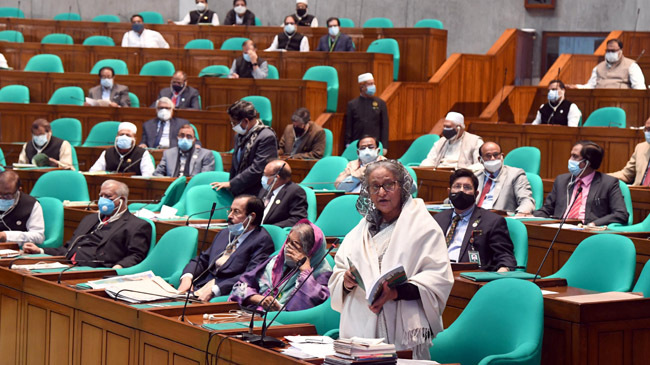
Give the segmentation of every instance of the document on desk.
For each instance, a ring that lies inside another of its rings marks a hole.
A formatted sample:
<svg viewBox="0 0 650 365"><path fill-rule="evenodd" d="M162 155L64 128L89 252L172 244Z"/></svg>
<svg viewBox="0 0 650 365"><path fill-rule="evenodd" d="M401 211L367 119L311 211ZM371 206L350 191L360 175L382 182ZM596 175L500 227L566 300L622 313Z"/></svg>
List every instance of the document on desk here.
<svg viewBox="0 0 650 365"><path fill-rule="evenodd" d="M16 257L20 255L20 251L11 249L0 249L0 258L11 258Z"/></svg>
<svg viewBox="0 0 650 365"><path fill-rule="evenodd" d="M15 264L11 266L11 269L34 270L49 269L57 269L68 268L70 265L63 264L59 262L37 262L39 263L31 264L17 265Z"/></svg>
<svg viewBox="0 0 650 365"><path fill-rule="evenodd" d="M577 225L571 224L566 224L566 223L562 225L563 230L564 229L579 230L584 230L584 228ZM555 228L559 228L560 224L561 223L550 223L546 224L542 224L541 226L544 227Z"/></svg>
<svg viewBox="0 0 650 365"><path fill-rule="evenodd" d="M145 280L152 280L156 275L150 270L148 271L129 275L117 276L105 279L89 281L85 284L94 289L104 289L107 287L121 283L130 281Z"/></svg>
<svg viewBox="0 0 650 365"><path fill-rule="evenodd" d="M184 297L186 295L179 292L172 286L163 280L161 277L156 276L151 279L124 282L115 284L105 288L106 293L111 297L131 303L142 303L152 301L167 299L175 299Z"/></svg>
<svg viewBox="0 0 650 365"><path fill-rule="evenodd" d="M623 300L642 299L643 297L642 293L614 292L606 292L600 293L579 295L567 296L555 297L555 299L576 303L580 304L611 301L619 300Z"/></svg>

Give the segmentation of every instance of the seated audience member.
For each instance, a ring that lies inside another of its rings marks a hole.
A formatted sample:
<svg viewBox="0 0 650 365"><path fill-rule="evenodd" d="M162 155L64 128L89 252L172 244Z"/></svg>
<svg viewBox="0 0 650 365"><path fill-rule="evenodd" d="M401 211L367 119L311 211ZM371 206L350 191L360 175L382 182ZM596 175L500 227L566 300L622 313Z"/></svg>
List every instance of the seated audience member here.
<svg viewBox="0 0 650 365"><path fill-rule="evenodd" d="M650 167L650 118L648 118L645 123L644 133L645 137L645 141L636 145L634 152L624 168L616 172L608 174L628 184L631 184L637 186L650 186L650 175L648 167Z"/></svg>
<svg viewBox="0 0 650 365"><path fill-rule="evenodd" d="M268 62L264 59L257 56L257 48L254 42L249 39L244 42L242 46L243 54L234 60L230 70L229 78L243 78L266 79L268 76Z"/></svg>
<svg viewBox="0 0 650 365"><path fill-rule="evenodd" d="M28 254L43 253L56 256L64 256L68 259L83 266L118 268L130 267L140 262L146 257L151 244L151 238L152 232L150 224L130 213L127 206L129 190L126 184L113 180L106 180L101 186L98 203L99 211L83 218L75 230L71 239L62 246L57 248L40 248L32 243L25 243L23 250Z"/></svg>
<svg viewBox="0 0 650 365"><path fill-rule="evenodd" d="M612 223L626 223L629 217L619 185L619 181L615 178L597 171L604 157L604 150L594 142L588 141L580 141L573 146L568 164L569 173L562 174L555 179L552 190L546 198L542 208L533 212L533 216L577 219L591 226L600 226Z"/></svg>
<svg viewBox="0 0 650 365"><path fill-rule="evenodd" d="M187 85L187 76L185 72L179 70L174 73L171 80L169 88L164 88L159 92L158 99L165 97L171 99L175 109L193 109L200 110L199 95L198 90ZM155 106L154 102L151 107Z"/></svg>
<svg viewBox="0 0 650 365"><path fill-rule="evenodd" d="M305 191L300 185L296 184L291 181L291 167L285 161L279 160L275 160L268 163L264 169L264 172L261 180L262 188L259 192L258 196L263 202L265 206L262 223L275 225L281 227L290 227L297 223L301 219L307 218L308 205Z"/></svg>
<svg viewBox="0 0 650 365"><path fill-rule="evenodd" d="M251 102L240 100L230 106L227 111L229 115L232 128L237 134L230 172L230 180L226 182L214 182L210 184L218 190L224 188L229 189L234 196L245 194L255 195L260 191L263 172L268 161L277 159L277 140L273 129L264 125L257 116L257 112Z"/></svg>
<svg viewBox="0 0 650 365"><path fill-rule="evenodd" d="M323 157L324 152L326 145L326 139L325 132L322 127L310 120L310 113L308 109L304 108L299 108L293 113L291 125L287 125L282 136L279 144L278 155L296 159L319 159Z"/></svg>
<svg viewBox="0 0 650 365"><path fill-rule="evenodd" d="M302 219L292 228L280 252L251 271L244 273L233 287L229 300L237 302L246 307L255 306L272 311L276 311L286 304L285 311L293 311L309 309L326 301L329 297L328 281L332 273L332 268L326 260L321 261L327 253L326 244L322 231L306 219ZM280 285L281 291L275 300L275 293L264 298L272 289L280 284L285 274L296 267L297 263L305 257L305 262L298 269L299 273L290 276L284 285ZM295 292L299 285L303 285L299 291ZM319 263L319 267L313 267Z"/></svg>
<svg viewBox="0 0 650 365"><path fill-rule="evenodd" d="M449 168L468 168L474 171L480 170L481 166L478 159L479 155L479 150L483 142L480 136L465 131L464 115L456 112L449 112L445 118L443 126L442 138L435 142L430 152L420 165L420 167Z"/></svg>
<svg viewBox="0 0 650 365"><path fill-rule="evenodd" d="M597 88L605 88L646 89L644 76L640 67L634 60L623 56L623 42L618 39L608 39L606 48L605 60L601 62L593 68L591 76L587 84L569 85L570 88L592 89Z"/></svg>
<svg viewBox="0 0 650 365"><path fill-rule="evenodd" d="M264 51L294 51L309 52L309 42L307 37L302 34L297 32L296 22L292 16L287 16L285 19L283 32L275 36L271 45Z"/></svg>
<svg viewBox="0 0 650 365"><path fill-rule="evenodd" d="M486 209L493 209L524 214L530 214L535 208L535 201L532 196L532 192L530 184L523 169L509 166L503 164L503 154L499 145L494 142L486 142L479 148L480 154L479 159L484 168L477 175L479 183L477 189L479 193L478 195L477 206Z"/></svg>
<svg viewBox="0 0 650 365"><path fill-rule="evenodd" d="M255 26L255 14L247 9L247 4L246 0L233 0L233 9L227 12L224 22L224 25L236 25Z"/></svg>
<svg viewBox="0 0 650 365"><path fill-rule="evenodd" d="M137 128L133 123L127 122L123 122L119 124L114 146L104 150L89 171L104 171L118 173L132 173L143 176L152 176L154 169L153 159L147 150L136 145L136 140Z"/></svg>
<svg viewBox="0 0 650 365"><path fill-rule="evenodd" d="M378 142L376 138L371 136L363 136L357 143L357 153L359 158L348 163L344 171L340 173L335 182L335 187L340 190L345 190L346 192L359 193L365 172L367 165L376 161L381 161L387 159L383 156L379 155Z"/></svg>
<svg viewBox="0 0 650 365"><path fill-rule="evenodd" d="M173 117L174 105L170 98L162 97L156 101L155 105L157 112L157 118L151 119L147 121L143 124L143 128L142 139L140 143L140 147L145 148L168 148L178 146L177 136L181 126L189 123L187 120Z"/></svg>
<svg viewBox="0 0 650 365"><path fill-rule="evenodd" d="M507 224L504 218L496 214L476 206L475 201L478 194L478 180L472 171L465 169L458 169L450 176L449 198L454 208L442 211L433 217L445 233L449 257L452 262L470 262L477 263L482 270L491 271L509 271L509 268L517 266L514 254L514 247L509 235Z"/></svg>
<svg viewBox="0 0 650 365"><path fill-rule="evenodd" d="M24 144L19 156L18 162L24 164L34 164L38 166L57 166L70 169L74 169L72 159L71 144L67 141L59 138L52 135L50 123L46 119L39 118L33 122L31 128L32 140Z"/></svg>
<svg viewBox="0 0 650 365"><path fill-rule="evenodd" d="M571 127L578 127L582 114L576 104L564 98L565 94L565 84L560 80L553 80L549 83L548 90L548 103L541 105L532 124L534 125L545 124L563 125Z"/></svg>
<svg viewBox="0 0 650 365"><path fill-rule="evenodd" d="M345 133L344 142L346 147L351 143L365 135L370 135L374 136L383 144L384 154L387 154L388 145L389 121L389 117L385 101L375 95L376 91L376 87L373 74L369 73L365 73L358 76L360 96L348 102L345 117Z"/></svg>
<svg viewBox="0 0 650 365"><path fill-rule="evenodd" d="M298 26L318 27L318 21L316 17L307 13L308 4L308 0L296 0L296 10L295 14L291 15Z"/></svg>
<svg viewBox="0 0 650 365"><path fill-rule="evenodd" d="M337 17L332 17L327 20L328 32L329 34L321 37L318 44L316 51L335 52L340 52L356 51L355 46L351 38L347 35L340 32L340 21Z"/></svg>
<svg viewBox="0 0 650 365"><path fill-rule="evenodd" d="M240 195L235 198L228 215L228 228L219 232L208 249L191 260L184 270L178 290L182 292L189 290L194 290L194 294L202 301L207 301L214 297L229 294L233 286L239 279L240 275L257 267L268 258L274 250L273 241L267 231L260 227L264 209L263 203L258 198L248 195Z"/></svg>
<svg viewBox="0 0 650 365"><path fill-rule="evenodd" d="M12 68L8 66L8 63L5 57L1 52L0 55L0 69L5 70L11 70Z"/></svg>
<svg viewBox="0 0 650 365"><path fill-rule="evenodd" d="M105 66L101 68L99 72L100 84L90 89L88 93L88 98L97 101L96 104L101 106L122 107L129 107L131 104L129 96L129 90L127 86L114 83L115 73L112 67ZM92 105L86 102L85 101L84 105Z"/></svg>
<svg viewBox="0 0 650 365"><path fill-rule="evenodd" d="M136 14L131 17L131 20L132 29L124 34L121 46L126 47L153 48L170 48L168 44L160 33L154 30L146 29L141 15Z"/></svg>
<svg viewBox="0 0 650 365"><path fill-rule="evenodd" d="M190 11L181 21L176 21L168 20L168 24L185 25L198 25L196 24L204 25L208 25L219 26L219 18L217 13L209 9L208 8L208 0L195 0L196 6L196 10Z"/></svg>
<svg viewBox="0 0 650 365"><path fill-rule="evenodd" d="M204 148L197 148L195 145L196 140L194 130L191 125L187 124L180 127L177 136L178 146L167 149L163 152L163 156L154 173L155 176L166 176L171 177L188 176L190 177L202 172L215 170L215 160L212 151Z"/></svg>
<svg viewBox="0 0 650 365"><path fill-rule="evenodd" d="M0 242L15 242L20 243L31 242L35 244L40 244L44 242L44 221L42 208L39 202L33 197L22 191L20 178L17 173L11 170L7 170L0 173Z"/></svg>

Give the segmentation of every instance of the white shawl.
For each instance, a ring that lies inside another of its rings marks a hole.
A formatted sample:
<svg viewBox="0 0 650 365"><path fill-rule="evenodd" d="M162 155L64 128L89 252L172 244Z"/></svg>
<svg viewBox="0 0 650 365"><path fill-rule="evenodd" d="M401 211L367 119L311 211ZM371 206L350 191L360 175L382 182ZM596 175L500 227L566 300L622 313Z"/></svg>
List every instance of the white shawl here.
<svg viewBox="0 0 650 365"><path fill-rule="evenodd" d="M422 200L409 198L404 206L396 224L382 262L382 273L379 268L377 254L368 239L370 224L365 218L346 236L335 257L335 267L329 282L332 309L341 312L340 337L376 337L378 315L371 312L365 298L366 293L359 286L346 295L343 288L344 274L349 268L348 259L356 266L366 286L370 286L381 274L399 264L403 265L410 282L419 288L421 300L410 300L390 301L385 304L380 315L385 315L388 333L388 342L395 344L398 350L410 349L423 344L430 346L429 327L433 336L443 330L441 315L452 287L453 277L447 251L443 232L426 209Z"/></svg>

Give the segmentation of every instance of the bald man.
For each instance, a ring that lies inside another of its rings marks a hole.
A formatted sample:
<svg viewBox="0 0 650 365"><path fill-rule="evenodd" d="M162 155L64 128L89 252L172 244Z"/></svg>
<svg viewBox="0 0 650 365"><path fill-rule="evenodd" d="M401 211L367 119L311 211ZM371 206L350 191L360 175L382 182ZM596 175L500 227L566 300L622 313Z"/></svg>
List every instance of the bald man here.
<svg viewBox="0 0 650 365"><path fill-rule="evenodd" d="M158 95L158 99L165 97L171 99L175 109L194 109L199 110L201 109L199 99L200 98L198 90L192 87L187 84L187 74L183 71L179 70L174 73L170 82L170 87L162 89ZM150 106L155 108L155 103Z"/></svg>
<svg viewBox="0 0 650 365"><path fill-rule="evenodd" d="M475 172L480 171L482 167L479 161L479 149L483 143L481 137L465 131L464 116L460 113L450 111L444 119L442 137L434 144L426 159L422 161L420 167L449 168L468 168Z"/></svg>
<svg viewBox="0 0 650 365"><path fill-rule="evenodd" d="M275 160L268 163L265 167L261 181L262 188L257 196L264 202L265 208L262 224L270 224L282 227L291 227L297 223L300 219L307 218L308 205L307 200L306 193L300 185L294 184L291 180L291 168L287 162L280 160Z"/></svg>
<svg viewBox="0 0 650 365"><path fill-rule="evenodd" d="M19 177L13 170L8 170L0 173L0 226L2 230L0 233L0 242L15 242L19 243L30 242L37 244L43 243L44 239L44 222L42 208L38 201L35 198L21 191L21 182Z"/></svg>

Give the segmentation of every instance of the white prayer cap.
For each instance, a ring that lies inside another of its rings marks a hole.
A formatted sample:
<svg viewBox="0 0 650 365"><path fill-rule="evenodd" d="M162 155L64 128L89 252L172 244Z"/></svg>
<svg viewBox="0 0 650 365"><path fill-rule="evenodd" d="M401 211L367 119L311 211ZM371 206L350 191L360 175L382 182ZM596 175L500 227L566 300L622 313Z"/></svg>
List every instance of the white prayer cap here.
<svg viewBox="0 0 650 365"><path fill-rule="evenodd" d="M6 58L0 52L0 68L3 69L8 69L9 67Z"/></svg>
<svg viewBox="0 0 650 365"><path fill-rule="evenodd" d="M460 127L465 128L464 117L461 113L455 112L450 112L446 115L445 119L450 121L457 125L462 126Z"/></svg>
<svg viewBox="0 0 650 365"><path fill-rule="evenodd" d="M306 5L308 5L308 0L297 0L296 2L297 4L302 3Z"/></svg>
<svg viewBox="0 0 650 365"><path fill-rule="evenodd" d="M367 81L374 80L372 73L365 73L358 76L358 83L366 82Z"/></svg>
<svg viewBox="0 0 650 365"><path fill-rule="evenodd" d="M133 133L137 133L137 129L136 125L130 122L121 122L118 127L118 131L123 130L128 130L132 132Z"/></svg>

